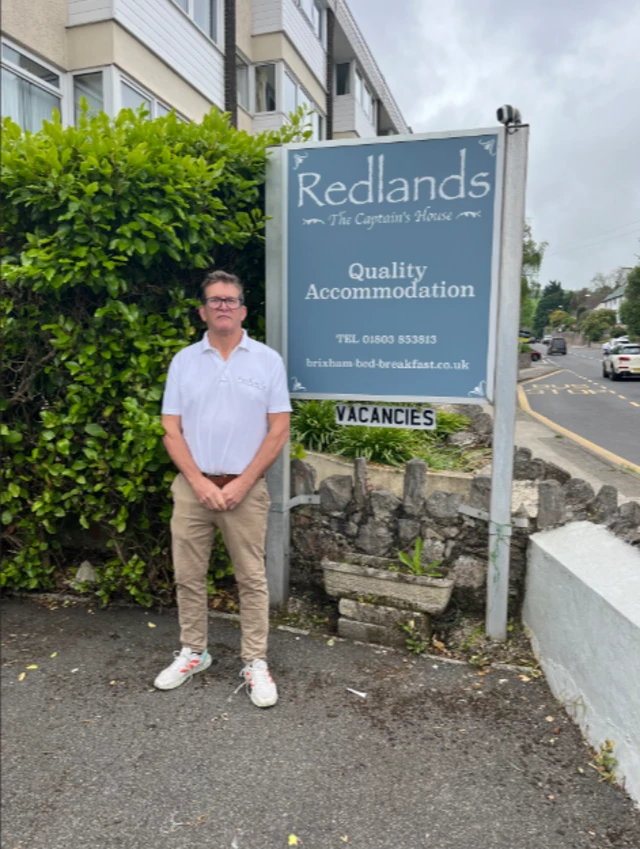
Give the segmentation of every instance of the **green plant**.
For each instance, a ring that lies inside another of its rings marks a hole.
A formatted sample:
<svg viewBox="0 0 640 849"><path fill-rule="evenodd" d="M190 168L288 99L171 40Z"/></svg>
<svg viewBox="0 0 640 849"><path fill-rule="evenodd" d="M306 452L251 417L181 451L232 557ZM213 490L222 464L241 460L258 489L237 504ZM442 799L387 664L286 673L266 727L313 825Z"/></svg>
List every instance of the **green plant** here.
<svg viewBox="0 0 640 849"><path fill-rule="evenodd" d="M2 192L5 203L0 227L3 287L0 297L0 332L3 338L3 360L0 374L2 465L0 512L3 528L0 585L20 589L48 589L62 584L87 531L93 535L98 596L104 603L117 592L147 605L170 596L171 576L169 547L170 484L176 472L163 449L159 403L170 358L203 332L196 313L198 285L204 271L218 265L238 274L248 283L249 331L260 339L264 332L264 219L263 192L268 146L305 137L300 114L282 132L253 137L230 126L227 118L213 109L200 124L180 122L174 114L148 122L144 113L125 110L113 121L103 114L81 117L77 127L63 128L58 120L45 122L40 133L24 134L8 117L2 124ZM212 582L229 568L214 551L209 574Z"/></svg>
<svg viewBox="0 0 640 849"><path fill-rule="evenodd" d="M333 449L336 454L345 456L350 458L363 457L372 462L392 466L403 466L411 459L415 457L418 444L415 432L399 429L370 427L351 426L343 428L338 434Z"/></svg>
<svg viewBox="0 0 640 849"><path fill-rule="evenodd" d="M416 626L414 619L397 623L399 628L407 635L405 643L407 651L414 654L421 654L425 652L429 646L429 640L423 638Z"/></svg>
<svg viewBox="0 0 640 849"><path fill-rule="evenodd" d="M340 428L335 419L335 402L318 400L300 401L294 400L291 418L291 439L302 444L307 450L318 451L326 451L333 446Z"/></svg>
<svg viewBox="0 0 640 849"><path fill-rule="evenodd" d="M413 555L410 555L402 551L397 554L401 564L404 565L409 572L414 575L432 577L443 577L443 572L438 569L443 560L436 560L427 565L422 562L423 540L419 537L415 543Z"/></svg>
<svg viewBox="0 0 640 849"><path fill-rule="evenodd" d="M607 739L600 746L597 753L594 756L594 767L600 775L600 781L612 783L616 783L616 771L618 762L613 753L615 744L613 740Z"/></svg>

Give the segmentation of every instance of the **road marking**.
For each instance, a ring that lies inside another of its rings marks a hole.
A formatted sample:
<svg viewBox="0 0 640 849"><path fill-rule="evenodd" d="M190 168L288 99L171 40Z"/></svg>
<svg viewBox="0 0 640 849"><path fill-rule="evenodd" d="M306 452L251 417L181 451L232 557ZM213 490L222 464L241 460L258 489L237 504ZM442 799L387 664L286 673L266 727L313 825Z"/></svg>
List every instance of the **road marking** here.
<svg viewBox="0 0 640 849"><path fill-rule="evenodd" d="M618 395L619 398L625 400L627 400L626 396Z"/></svg>
<svg viewBox="0 0 640 849"><path fill-rule="evenodd" d="M636 407L640 407L640 404L637 403L632 401L631 403L630 401L631 405L632 405Z"/></svg>
<svg viewBox="0 0 640 849"><path fill-rule="evenodd" d="M525 412L550 428L568 437L590 451L614 464L622 466L640 475L640 466L637 465L591 442L536 412L532 410L522 386L518 386L517 388L520 405Z"/></svg>

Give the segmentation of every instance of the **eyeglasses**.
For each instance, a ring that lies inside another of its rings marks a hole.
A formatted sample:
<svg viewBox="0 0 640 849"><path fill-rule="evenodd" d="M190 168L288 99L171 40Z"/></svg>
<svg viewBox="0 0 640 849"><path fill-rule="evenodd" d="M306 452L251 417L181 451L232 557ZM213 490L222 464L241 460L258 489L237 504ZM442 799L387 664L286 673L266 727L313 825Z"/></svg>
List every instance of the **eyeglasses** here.
<svg viewBox="0 0 640 849"><path fill-rule="evenodd" d="M243 305L243 299L231 297L229 298L212 297L205 299L205 304L211 309L221 309L223 306L231 310L235 310Z"/></svg>

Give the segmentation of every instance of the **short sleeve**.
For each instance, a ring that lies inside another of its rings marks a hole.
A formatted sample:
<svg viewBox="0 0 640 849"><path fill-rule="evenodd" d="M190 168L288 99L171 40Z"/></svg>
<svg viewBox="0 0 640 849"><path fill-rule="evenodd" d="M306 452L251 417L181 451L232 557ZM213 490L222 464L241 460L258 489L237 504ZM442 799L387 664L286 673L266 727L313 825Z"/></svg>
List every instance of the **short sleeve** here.
<svg viewBox="0 0 640 849"><path fill-rule="evenodd" d="M162 415L182 415L181 397L179 381L179 366L175 355L171 362L168 373L163 397L162 410Z"/></svg>
<svg viewBox="0 0 640 849"><path fill-rule="evenodd" d="M268 413L291 412L292 409L287 384L287 376L282 358L277 354L274 355L274 364L272 368L268 404Z"/></svg>

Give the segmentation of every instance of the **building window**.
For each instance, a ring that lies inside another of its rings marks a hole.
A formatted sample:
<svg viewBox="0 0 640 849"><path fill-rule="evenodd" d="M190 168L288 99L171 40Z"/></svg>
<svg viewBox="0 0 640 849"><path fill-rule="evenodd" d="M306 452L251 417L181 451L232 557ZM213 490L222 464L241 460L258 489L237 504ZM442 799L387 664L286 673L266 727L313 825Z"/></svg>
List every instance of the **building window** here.
<svg viewBox="0 0 640 849"><path fill-rule="evenodd" d="M22 129L31 132L39 132L44 120L51 120L53 111L61 112L62 96L61 92L60 75L52 69L43 65L3 42L2 47L2 115L11 117Z"/></svg>
<svg viewBox="0 0 640 849"><path fill-rule="evenodd" d="M255 66L255 111L259 113L276 111L276 67L274 63Z"/></svg>
<svg viewBox="0 0 640 849"><path fill-rule="evenodd" d="M375 124L375 99L368 85L366 84L362 75L357 69L356 71L356 97L367 117L372 124Z"/></svg>
<svg viewBox="0 0 640 849"><path fill-rule="evenodd" d="M341 63L336 65L336 95L345 95L350 94L350 79L351 63L347 62L348 63Z"/></svg>
<svg viewBox="0 0 640 849"><path fill-rule="evenodd" d="M134 110L138 109L140 105L144 105L149 114L149 117L153 117L152 106L152 102L150 98L126 82L121 81L121 108L125 109L129 108Z"/></svg>
<svg viewBox="0 0 640 849"><path fill-rule="evenodd" d="M236 57L236 74L237 96L237 101L240 106L247 111L250 111L249 96L249 69L247 64L240 57Z"/></svg>
<svg viewBox="0 0 640 849"><path fill-rule="evenodd" d="M317 38L324 43L324 9L318 0L297 0L297 5L303 12L310 24Z"/></svg>
<svg viewBox="0 0 640 849"><path fill-rule="evenodd" d="M218 19L220 0L173 0L193 21L207 36L217 43L219 34Z"/></svg>
<svg viewBox="0 0 640 849"><path fill-rule="evenodd" d="M313 110L309 117L312 127L313 134L312 137L315 141L324 138L324 120L323 116L319 114L317 106L311 99L304 90L290 74L285 71L284 76L284 92L285 106L284 110L286 114L294 112L303 105L308 110Z"/></svg>
<svg viewBox="0 0 640 849"><path fill-rule="evenodd" d="M103 78L103 73L101 71L92 73L73 76L74 102L74 110L75 122L77 123L81 113L80 104L82 96L86 99L89 109L88 113L90 116L104 110Z"/></svg>

